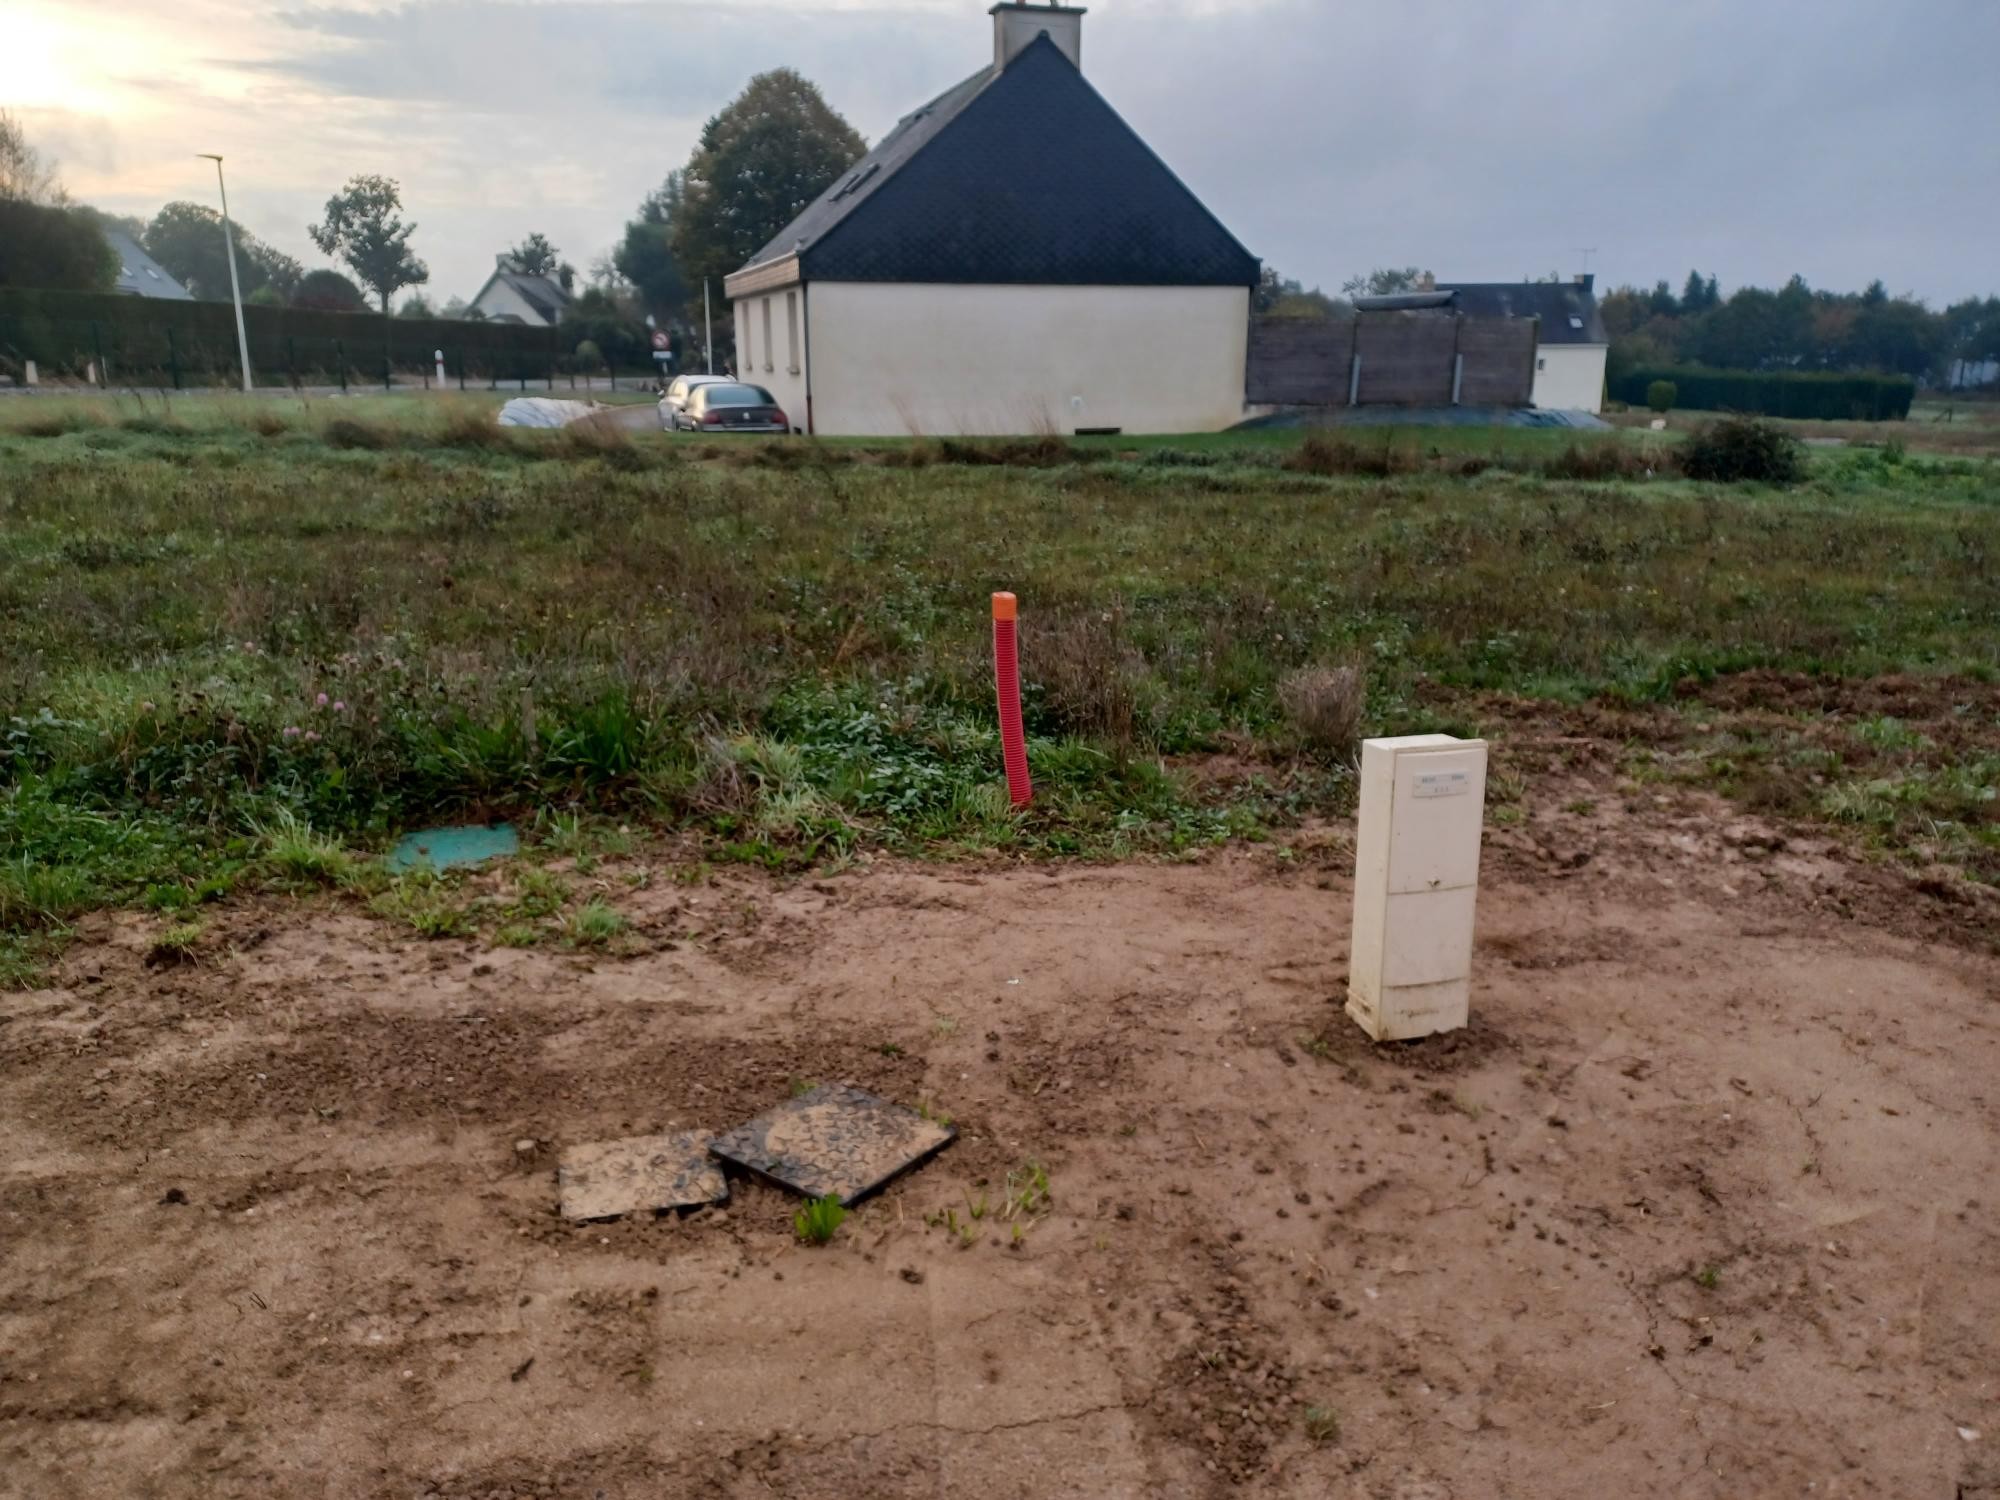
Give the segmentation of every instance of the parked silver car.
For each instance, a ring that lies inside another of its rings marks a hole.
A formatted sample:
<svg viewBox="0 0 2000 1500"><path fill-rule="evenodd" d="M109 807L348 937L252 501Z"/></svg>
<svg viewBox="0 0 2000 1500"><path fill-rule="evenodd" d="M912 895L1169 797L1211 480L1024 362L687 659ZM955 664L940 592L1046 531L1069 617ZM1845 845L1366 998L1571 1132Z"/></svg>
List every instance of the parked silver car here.
<svg viewBox="0 0 2000 1500"><path fill-rule="evenodd" d="M670 431L678 429L677 417L686 407L689 398L695 389L703 384L731 382L732 376L691 372L674 377L667 386L658 404L661 426Z"/></svg>

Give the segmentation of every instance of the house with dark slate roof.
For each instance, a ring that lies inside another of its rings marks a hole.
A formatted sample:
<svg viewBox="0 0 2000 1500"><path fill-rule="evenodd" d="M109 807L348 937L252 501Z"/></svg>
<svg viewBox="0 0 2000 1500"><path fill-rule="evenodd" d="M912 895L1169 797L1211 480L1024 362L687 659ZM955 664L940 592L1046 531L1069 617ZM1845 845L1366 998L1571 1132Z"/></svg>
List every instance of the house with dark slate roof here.
<svg viewBox="0 0 2000 1500"><path fill-rule="evenodd" d="M553 276L522 274L507 254L496 255L496 268L469 306L490 321L551 328L559 323L572 300L571 294Z"/></svg>
<svg viewBox="0 0 2000 1500"><path fill-rule="evenodd" d="M1083 9L1008 0L994 6L992 64L903 118L870 153L724 283L734 307L739 376L769 388L799 428L826 435L1184 432L1221 429L1242 418L1250 301L1261 266L1085 79L1081 66Z"/></svg>
<svg viewBox="0 0 2000 1500"><path fill-rule="evenodd" d="M1539 322L1532 404L1541 409L1598 412L1602 409L1609 341L1594 294L1594 276L1583 273L1570 282L1498 283L1436 283L1437 292L1451 294L1452 305L1465 316L1483 318L1534 318Z"/></svg>

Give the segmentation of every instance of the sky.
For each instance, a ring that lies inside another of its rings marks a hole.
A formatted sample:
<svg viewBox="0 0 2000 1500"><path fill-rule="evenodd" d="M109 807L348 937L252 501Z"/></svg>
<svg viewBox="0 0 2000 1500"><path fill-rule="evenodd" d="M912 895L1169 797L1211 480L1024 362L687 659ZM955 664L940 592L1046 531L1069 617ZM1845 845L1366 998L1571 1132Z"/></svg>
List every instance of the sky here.
<svg viewBox="0 0 2000 1500"><path fill-rule="evenodd" d="M1990 132L2000 0L1678 0L1673 4L1579 4L1574 0L1098 0L1084 26L1084 73L1249 248L1287 276L1330 289L1369 266L1418 264L1445 280L1502 280L1590 270L1605 284L1681 281L1696 266L1728 288L1803 275L1812 286L1855 290L1874 278L1936 304L2000 291L2000 152ZM179 0L0 0L0 103L20 116L78 200L145 217L175 197L214 202L213 167L196 152L226 155L233 218L310 267L325 264L304 229L348 175L377 172L399 180L435 301L475 295L498 250L537 230L582 269L612 246L643 195L687 158L702 125L759 70L796 67L872 142L907 111L990 60L989 0Z"/></svg>

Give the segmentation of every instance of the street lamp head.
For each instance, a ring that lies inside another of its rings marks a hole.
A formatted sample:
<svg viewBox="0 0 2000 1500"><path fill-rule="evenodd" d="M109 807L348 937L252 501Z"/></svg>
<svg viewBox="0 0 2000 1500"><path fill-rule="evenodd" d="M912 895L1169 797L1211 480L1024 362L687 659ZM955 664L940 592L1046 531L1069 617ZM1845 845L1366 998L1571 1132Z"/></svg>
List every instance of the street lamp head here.
<svg viewBox="0 0 2000 1500"><path fill-rule="evenodd" d="M198 158L213 160L219 163L224 159L220 154L207 153L198 153Z"/></svg>

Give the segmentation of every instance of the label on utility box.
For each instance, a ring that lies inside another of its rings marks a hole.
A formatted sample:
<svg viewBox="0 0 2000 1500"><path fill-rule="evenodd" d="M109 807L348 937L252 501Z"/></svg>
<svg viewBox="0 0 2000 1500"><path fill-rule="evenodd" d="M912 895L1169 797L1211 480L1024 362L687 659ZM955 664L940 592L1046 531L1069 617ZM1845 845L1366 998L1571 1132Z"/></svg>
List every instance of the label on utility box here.
<svg viewBox="0 0 2000 1500"><path fill-rule="evenodd" d="M1445 798L1469 795L1472 784L1470 772L1462 770L1418 773L1413 777L1413 797L1419 799Z"/></svg>

